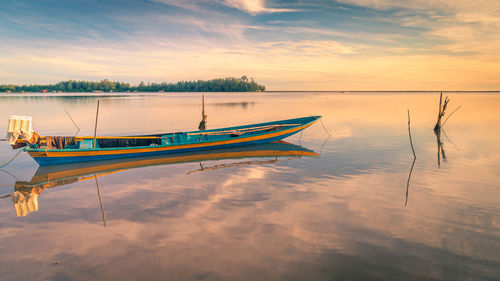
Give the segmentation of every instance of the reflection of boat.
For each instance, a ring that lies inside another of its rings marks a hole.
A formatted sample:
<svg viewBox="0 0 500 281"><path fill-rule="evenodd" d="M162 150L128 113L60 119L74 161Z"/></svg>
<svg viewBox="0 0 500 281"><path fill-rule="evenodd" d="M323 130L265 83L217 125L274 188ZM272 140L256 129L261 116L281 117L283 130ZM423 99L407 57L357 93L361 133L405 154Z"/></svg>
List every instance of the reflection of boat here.
<svg viewBox="0 0 500 281"><path fill-rule="evenodd" d="M86 161L104 160L129 157L138 157L222 148L268 143L288 137L308 127L318 120L320 116L306 117L263 123L209 130L152 135L113 137L41 137L38 144L29 146L24 149L41 165L48 165Z"/></svg>
<svg viewBox="0 0 500 281"><path fill-rule="evenodd" d="M216 160L272 157L276 159L263 161L246 161L229 164L217 165L210 168L201 168L204 169L217 169L225 167L273 163L277 161L278 157L289 157L312 156L318 156L320 155L304 147L281 141L266 144L220 149L172 154L167 155L98 161L60 165L43 166L39 167L30 182L16 181L14 192L10 196L18 216L23 216L38 209L38 197L44 189L65 185L84 180L93 179L99 176L110 174L130 169L149 166L196 162Z"/></svg>

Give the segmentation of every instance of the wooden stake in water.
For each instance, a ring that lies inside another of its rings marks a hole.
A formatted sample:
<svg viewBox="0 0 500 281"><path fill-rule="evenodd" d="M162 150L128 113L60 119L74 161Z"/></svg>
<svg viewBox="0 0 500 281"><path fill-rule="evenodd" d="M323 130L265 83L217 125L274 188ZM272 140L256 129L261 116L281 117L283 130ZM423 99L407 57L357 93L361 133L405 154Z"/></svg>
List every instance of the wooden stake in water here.
<svg viewBox="0 0 500 281"><path fill-rule="evenodd" d="M99 100L98 100L96 113L95 128L94 132L93 147L95 150L96 146L96 136L98 120L99 106Z"/></svg>
<svg viewBox="0 0 500 281"><path fill-rule="evenodd" d="M405 207L406 207L408 202L409 186L412 173L416 159L416 154L413 145L410 127L410 113L408 108L408 130L410 143L414 158L409 172L406 189L406 194Z"/></svg>
<svg viewBox="0 0 500 281"><path fill-rule="evenodd" d="M412 141L412 139L410 127L410 113L408 108L408 130L410 143L414 158L416 159L416 156L414 148Z"/></svg>
<svg viewBox="0 0 500 281"><path fill-rule="evenodd" d="M205 114L205 110L204 99L204 92L202 95L202 116L206 115Z"/></svg>
<svg viewBox="0 0 500 281"><path fill-rule="evenodd" d="M205 111L204 98L204 93L202 96L202 119L199 125L199 130L205 130L206 128L206 123L207 115L205 115Z"/></svg>
<svg viewBox="0 0 500 281"><path fill-rule="evenodd" d="M447 107L447 105L449 101L448 97L446 96L444 101L444 103L442 99L443 91L441 91L440 96L439 107L438 114L438 118L435 126L434 129L435 132L438 133L442 126L441 121L442 117L445 115L445 111Z"/></svg>

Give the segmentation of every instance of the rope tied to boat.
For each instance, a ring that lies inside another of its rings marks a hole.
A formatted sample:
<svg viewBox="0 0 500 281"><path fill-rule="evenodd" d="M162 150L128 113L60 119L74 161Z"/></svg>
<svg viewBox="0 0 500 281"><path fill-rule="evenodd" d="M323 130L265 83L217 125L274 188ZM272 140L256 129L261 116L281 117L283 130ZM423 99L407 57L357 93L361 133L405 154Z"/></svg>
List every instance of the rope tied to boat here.
<svg viewBox="0 0 500 281"><path fill-rule="evenodd" d="M320 121L324 130L328 135L330 138L332 136L328 131L325 126L321 118Z"/></svg>
<svg viewBox="0 0 500 281"><path fill-rule="evenodd" d="M9 159L6 160L0 163L0 168L1 168L9 164L23 152L24 152L24 150L20 150L18 153Z"/></svg>
<svg viewBox="0 0 500 281"><path fill-rule="evenodd" d="M320 150L320 153L321 155L325 146L328 141L332 136L326 128L326 127L323 122L321 118L320 121L325 132L328 136L327 137L323 143Z"/></svg>
<svg viewBox="0 0 500 281"><path fill-rule="evenodd" d="M19 181L19 179L13 174L5 170L1 169L0 168L0 172L2 172L12 177L15 181ZM1 184L0 187L1 188L3 189L5 187L14 187L17 185L14 183L12 184ZM0 196L0 199L10 197L10 194L4 196Z"/></svg>

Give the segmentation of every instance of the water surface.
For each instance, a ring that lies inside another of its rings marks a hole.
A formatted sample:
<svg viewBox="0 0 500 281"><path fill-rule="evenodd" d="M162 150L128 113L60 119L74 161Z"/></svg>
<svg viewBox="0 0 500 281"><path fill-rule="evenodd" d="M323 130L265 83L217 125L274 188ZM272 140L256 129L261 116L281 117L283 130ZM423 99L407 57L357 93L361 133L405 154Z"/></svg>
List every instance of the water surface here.
<svg viewBox="0 0 500 281"><path fill-rule="evenodd" d="M276 93L210 93L205 96L208 128L213 128L322 114L322 121L285 141L321 156L250 154L218 160L196 157L180 161L162 160L115 166L110 170L96 168L63 181L50 181L40 189L24 191L26 196L33 193L39 207L16 212L11 196L22 184L46 175L26 153L0 170L0 203L0 274L2 280L378 280L497 280L500 275L500 130L500 93L449 93L448 114L461 105L446 123L439 144L432 129L437 117L439 93ZM73 135L78 132L64 110L69 112L80 129L77 135L93 135L96 103L100 100L98 135L113 135L195 130L201 118L201 95L192 93L96 96L58 95L1 95L0 103L0 132L5 132L8 118L12 114L33 116L35 128L42 135ZM417 157L408 183L408 178L413 160L408 134L408 108L411 115L411 133ZM0 142L0 162L16 154L6 142Z"/></svg>

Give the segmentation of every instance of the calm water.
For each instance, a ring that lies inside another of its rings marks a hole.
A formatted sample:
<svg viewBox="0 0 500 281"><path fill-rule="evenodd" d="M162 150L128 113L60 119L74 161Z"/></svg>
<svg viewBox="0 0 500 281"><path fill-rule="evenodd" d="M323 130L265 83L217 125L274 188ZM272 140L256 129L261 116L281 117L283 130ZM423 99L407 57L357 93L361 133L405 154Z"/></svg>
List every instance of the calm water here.
<svg viewBox="0 0 500 281"><path fill-rule="evenodd" d="M154 165L131 165L111 172L95 169L39 188L35 196L39 206L18 213L9 195L25 182L35 181L38 175L58 178L37 169L37 164L26 154L21 154L14 162L0 170L0 196L8 196L0 200L0 280L500 280L500 93L450 93L449 112L461 105L445 125L441 148L432 129L437 115L439 93L213 93L205 96L209 128L323 114L323 121L330 138L320 122L285 141L315 152L321 156L267 156L217 160L195 159L174 163L162 160ZM98 131L101 135L150 133L195 130L201 118L201 95L183 93L139 96L0 96L0 132L6 132L7 119L12 114L33 116L36 130L42 135L75 135L76 128L66 114L66 109L80 128L78 135L93 135L97 98L101 104ZM413 159L408 137L407 108L411 114L411 131L417 156L407 190L407 182ZM0 142L0 162L16 154L6 142Z"/></svg>

